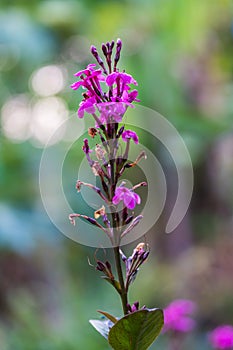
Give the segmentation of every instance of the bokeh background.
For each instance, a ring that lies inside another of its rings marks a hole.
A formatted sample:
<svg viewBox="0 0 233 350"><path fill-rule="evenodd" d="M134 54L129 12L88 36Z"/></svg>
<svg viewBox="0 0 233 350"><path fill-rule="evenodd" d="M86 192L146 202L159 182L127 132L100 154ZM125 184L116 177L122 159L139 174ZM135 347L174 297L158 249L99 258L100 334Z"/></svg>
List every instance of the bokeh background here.
<svg viewBox="0 0 233 350"><path fill-rule="evenodd" d="M131 290L131 301L138 300L149 307L164 307L176 298L189 298L197 303L196 319L197 325L195 331L187 336L182 349L209 349L207 333L216 326L223 323L233 323L233 152L233 3L229 0L214 1L158 0L75 0L17 1L1 0L0 11L0 102L1 108L0 153L0 350L50 350L109 349L108 345L88 323L89 318L98 318L97 309L107 310L118 315L120 304L114 292L100 277L88 261L94 262L95 249L80 245L63 236L53 225L46 214L41 201L38 182L39 162L48 137L60 123L73 115L81 98L80 94L72 91L68 86L74 81L73 74L92 60L88 49L93 42L97 46L104 42L120 37L124 43L121 64L139 83L139 93L142 104L158 111L174 124L184 139L192 157L195 180L192 202L186 217L173 234L165 235L164 228L176 196L177 187L175 170L167 156L155 142L154 151L164 168L169 188L165 209L159 221L146 237L151 247L151 255ZM78 201L75 189L75 170L82 156L80 149L75 147L67 162L65 181L67 190ZM162 335L152 348L167 349L167 335ZM61 134L55 142L62 148L64 141ZM111 259L111 253L107 251L97 253L104 258L105 254ZM135 246L131 245L124 250L129 253ZM49 174L51 181L58 174Z"/></svg>

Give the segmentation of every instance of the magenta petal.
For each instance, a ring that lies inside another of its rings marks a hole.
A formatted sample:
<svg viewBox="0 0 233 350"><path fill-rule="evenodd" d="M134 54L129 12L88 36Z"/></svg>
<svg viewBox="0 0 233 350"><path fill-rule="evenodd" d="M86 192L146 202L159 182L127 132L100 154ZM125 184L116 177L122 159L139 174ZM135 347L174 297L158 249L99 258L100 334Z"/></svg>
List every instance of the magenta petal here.
<svg viewBox="0 0 233 350"><path fill-rule="evenodd" d="M132 76L126 73L120 73L120 77L122 81L126 84L130 83L132 79Z"/></svg>
<svg viewBox="0 0 233 350"><path fill-rule="evenodd" d="M140 204L141 203L141 199L139 195L135 193L134 194L134 198L137 204Z"/></svg>
<svg viewBox="0 0 233 350"><path fill-rule="evenodd" d="M85 108L86 112L91 114L94 113L95 113L95 108L92 104L91 106Z"/></svg>
<svg viewBox="0 0 233 350"><path fill-rule="evenodd" d="M137 135L136 132L129 130L125 130L122 134L122 140L126 142L127 140L132 138L136 145L137 143L138 145L139 140Z"/></svg>
<svg viewBox="0 0 233 350"><path fill-rule="evenodd" d="M124 185L120 185L122 186L117 187L115 191L115 194L112 200L113 204L117 204L121 201L123 201L125 206L129 209L132 210L135 208L136 204L140 204L140 197L134 192L128 188L124 187Z"/></svg>
<svg viewBox="0 0 233 350"><path fill-rule="evenodd" d="M115 195L112 199L112 203L115 205L119 204L120 200L121 200L119 196L117 195Z"/></svg>
<svg viewBox="0 0 233 350"><path fill-rule="evenodd" d="M95 107L94 105L96 102L94 95L93 97L91 97L85 100L80 103L80 106L78 110L78 114L79 118L83 118L84 113L85 111L89 113L94 113L95 111Z"/></svg>
<svg viewBox="0 0 233 350"><path fill-rule="evenodd" d="M73 90L75 90L79 89L80 86L83 86L83 81L79 81L74 83L70 86Z"/></svg>
<svg viewBox="0 0 233 350"><path fill-rule="evenodd" d="M73 75L77 77L78 77L84 74L87 75L91 72L87 69L85 69L83 70L78 72Z"/></svg>
<svg viewBox="0 0 233 350"><path fill-rule="evenodd" d="M86 69L79 71L73 75L78 77L81 76L82 74L89 75L93 70L94 72L94 68L96 65L94 64L89 64L86 68Z"/></svg>
<svg viewBox="0 0 233 350"><path fill-rule="evenodd" d="M132 90L128 95L128 100L131 102L135 100L138 94L138 91L136 90Z"/></svg>
<svg viewBox="0 0 233 350"><path fill-rule="evenodd" d="M106 79L106 83L108 86L112 86L116 80L118 73L114 72L114 73L109 74Z"/></svg>
<svg viewBox="0 0 233 350"><path fill-rule="evenodd" d="M135 133L132 137L133 140L135 144L138 144L139 140L137 134Z"/></svg>
<svg viewBox="0 0 233 350"><path fill-rule="evenodd" d="M133 196L129 194L126 194L124 197L124 203L127 208L131 210L133 210L134 209L136 204L135 200Z"/></svg>
<svg viewBox="0 0 233 350"><path fill-rule="evenodd" d="M84 111L82 107L79 108L77 113L79 118L83 118L84 114Z"/></svg>

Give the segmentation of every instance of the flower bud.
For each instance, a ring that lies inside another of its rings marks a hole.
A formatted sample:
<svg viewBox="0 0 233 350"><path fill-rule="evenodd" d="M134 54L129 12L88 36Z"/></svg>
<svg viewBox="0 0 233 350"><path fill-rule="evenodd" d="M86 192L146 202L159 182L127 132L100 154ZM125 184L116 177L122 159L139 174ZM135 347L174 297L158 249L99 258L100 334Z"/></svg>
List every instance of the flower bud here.
<svg viewBox="0 0 233 350"><path fill-rule="evenodd" d="M88 142L88 139L84 139L84 144L82 148L85 154L88 154L92 152L90 149Z"/></svg>
<svg viewBox="0 0 233 350"><path fill-rule="evenodd" d="M128 224L133 220L134 216L133 215L129 216L125 221L125 224Z"/></svg>
<svg viewBox="0 0 233 350"><path fill-rule="evenodd" d="M122 126L119 130L117 136L116 134L116 138L119 138L122 134L124 130L124 126Z"/></svg>
<svg viewBox="0 0 233 350"><path fill-rule="evenodd" d="M105 44L102 44L102 50L104 55L107 56L107 48Z"/></svg>
<svg viewBox="0 0 233 350"><path fill-rule="evenodd" d="M117 40L116 47L116 52L114 60L115 62L115 69L120 58L120 54L122 47L122 43L121 39L118 38Z"/></svg>
<svg viewBox="0 0 233 350"><path fill-rule="evenodd" d="M96 269L102 272L105 271L105 264L98 260L97 262Z"/></svg>

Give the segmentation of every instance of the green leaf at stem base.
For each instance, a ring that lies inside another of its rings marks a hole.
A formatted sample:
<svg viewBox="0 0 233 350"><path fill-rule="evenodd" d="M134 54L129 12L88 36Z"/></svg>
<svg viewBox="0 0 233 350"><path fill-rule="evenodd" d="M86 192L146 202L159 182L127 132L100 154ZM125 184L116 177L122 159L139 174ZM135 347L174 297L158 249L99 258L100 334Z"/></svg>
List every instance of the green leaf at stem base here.
<svg viewBox="0 0 233 350"><path fill-rule="evenodd" d="M122 318L116 323L112 327L109 332L108 339L109 343L114 350L146 350L154 341L158 336L163 326L164 322L163 311L160 309L143 309L145 310L140 310L127 315Z"/></svg>

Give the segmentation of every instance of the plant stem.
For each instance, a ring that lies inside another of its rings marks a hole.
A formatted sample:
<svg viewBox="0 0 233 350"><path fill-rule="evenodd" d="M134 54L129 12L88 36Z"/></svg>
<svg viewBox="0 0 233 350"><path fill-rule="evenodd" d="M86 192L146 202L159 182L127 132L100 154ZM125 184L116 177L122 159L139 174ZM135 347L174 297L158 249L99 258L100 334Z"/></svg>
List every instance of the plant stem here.
<svg viewBox="0 0 233 350"><path fill-rule="evenodd" d="M124 314L125 316L128 312L128 310L127 303L128 305L127 296L127 292L125 286L123 274L122 269L120 251L119 252L120 247L119 224L119 215L113 211L112 214L112 221L113 231L115 231L114 244L117 244L113 248L117 273L120 286L119 294L121 299L122 306ZM114 151L114 144L112 141L115 137L115 125L113 125L114 127L112 130L112 140L110 141L109 148L109 158L111 175L110 180L110 199L111 201L113 197L115 192L116 182L115 182L118 174L115 174L115 163L116 163Z"/></svg>
<svg viewBox="0 0 233 350"><path fill-rule="evenodd" d="M120 255L119 248L118 246L113 248L114 250L115 260L118 277L121 289L120 295L121 299L122 306L124 314L125 316L128 312L128 308L127 306L128 302L127 297L127 292L125 288L123 275L122 271L121 260Z"/></svg>

